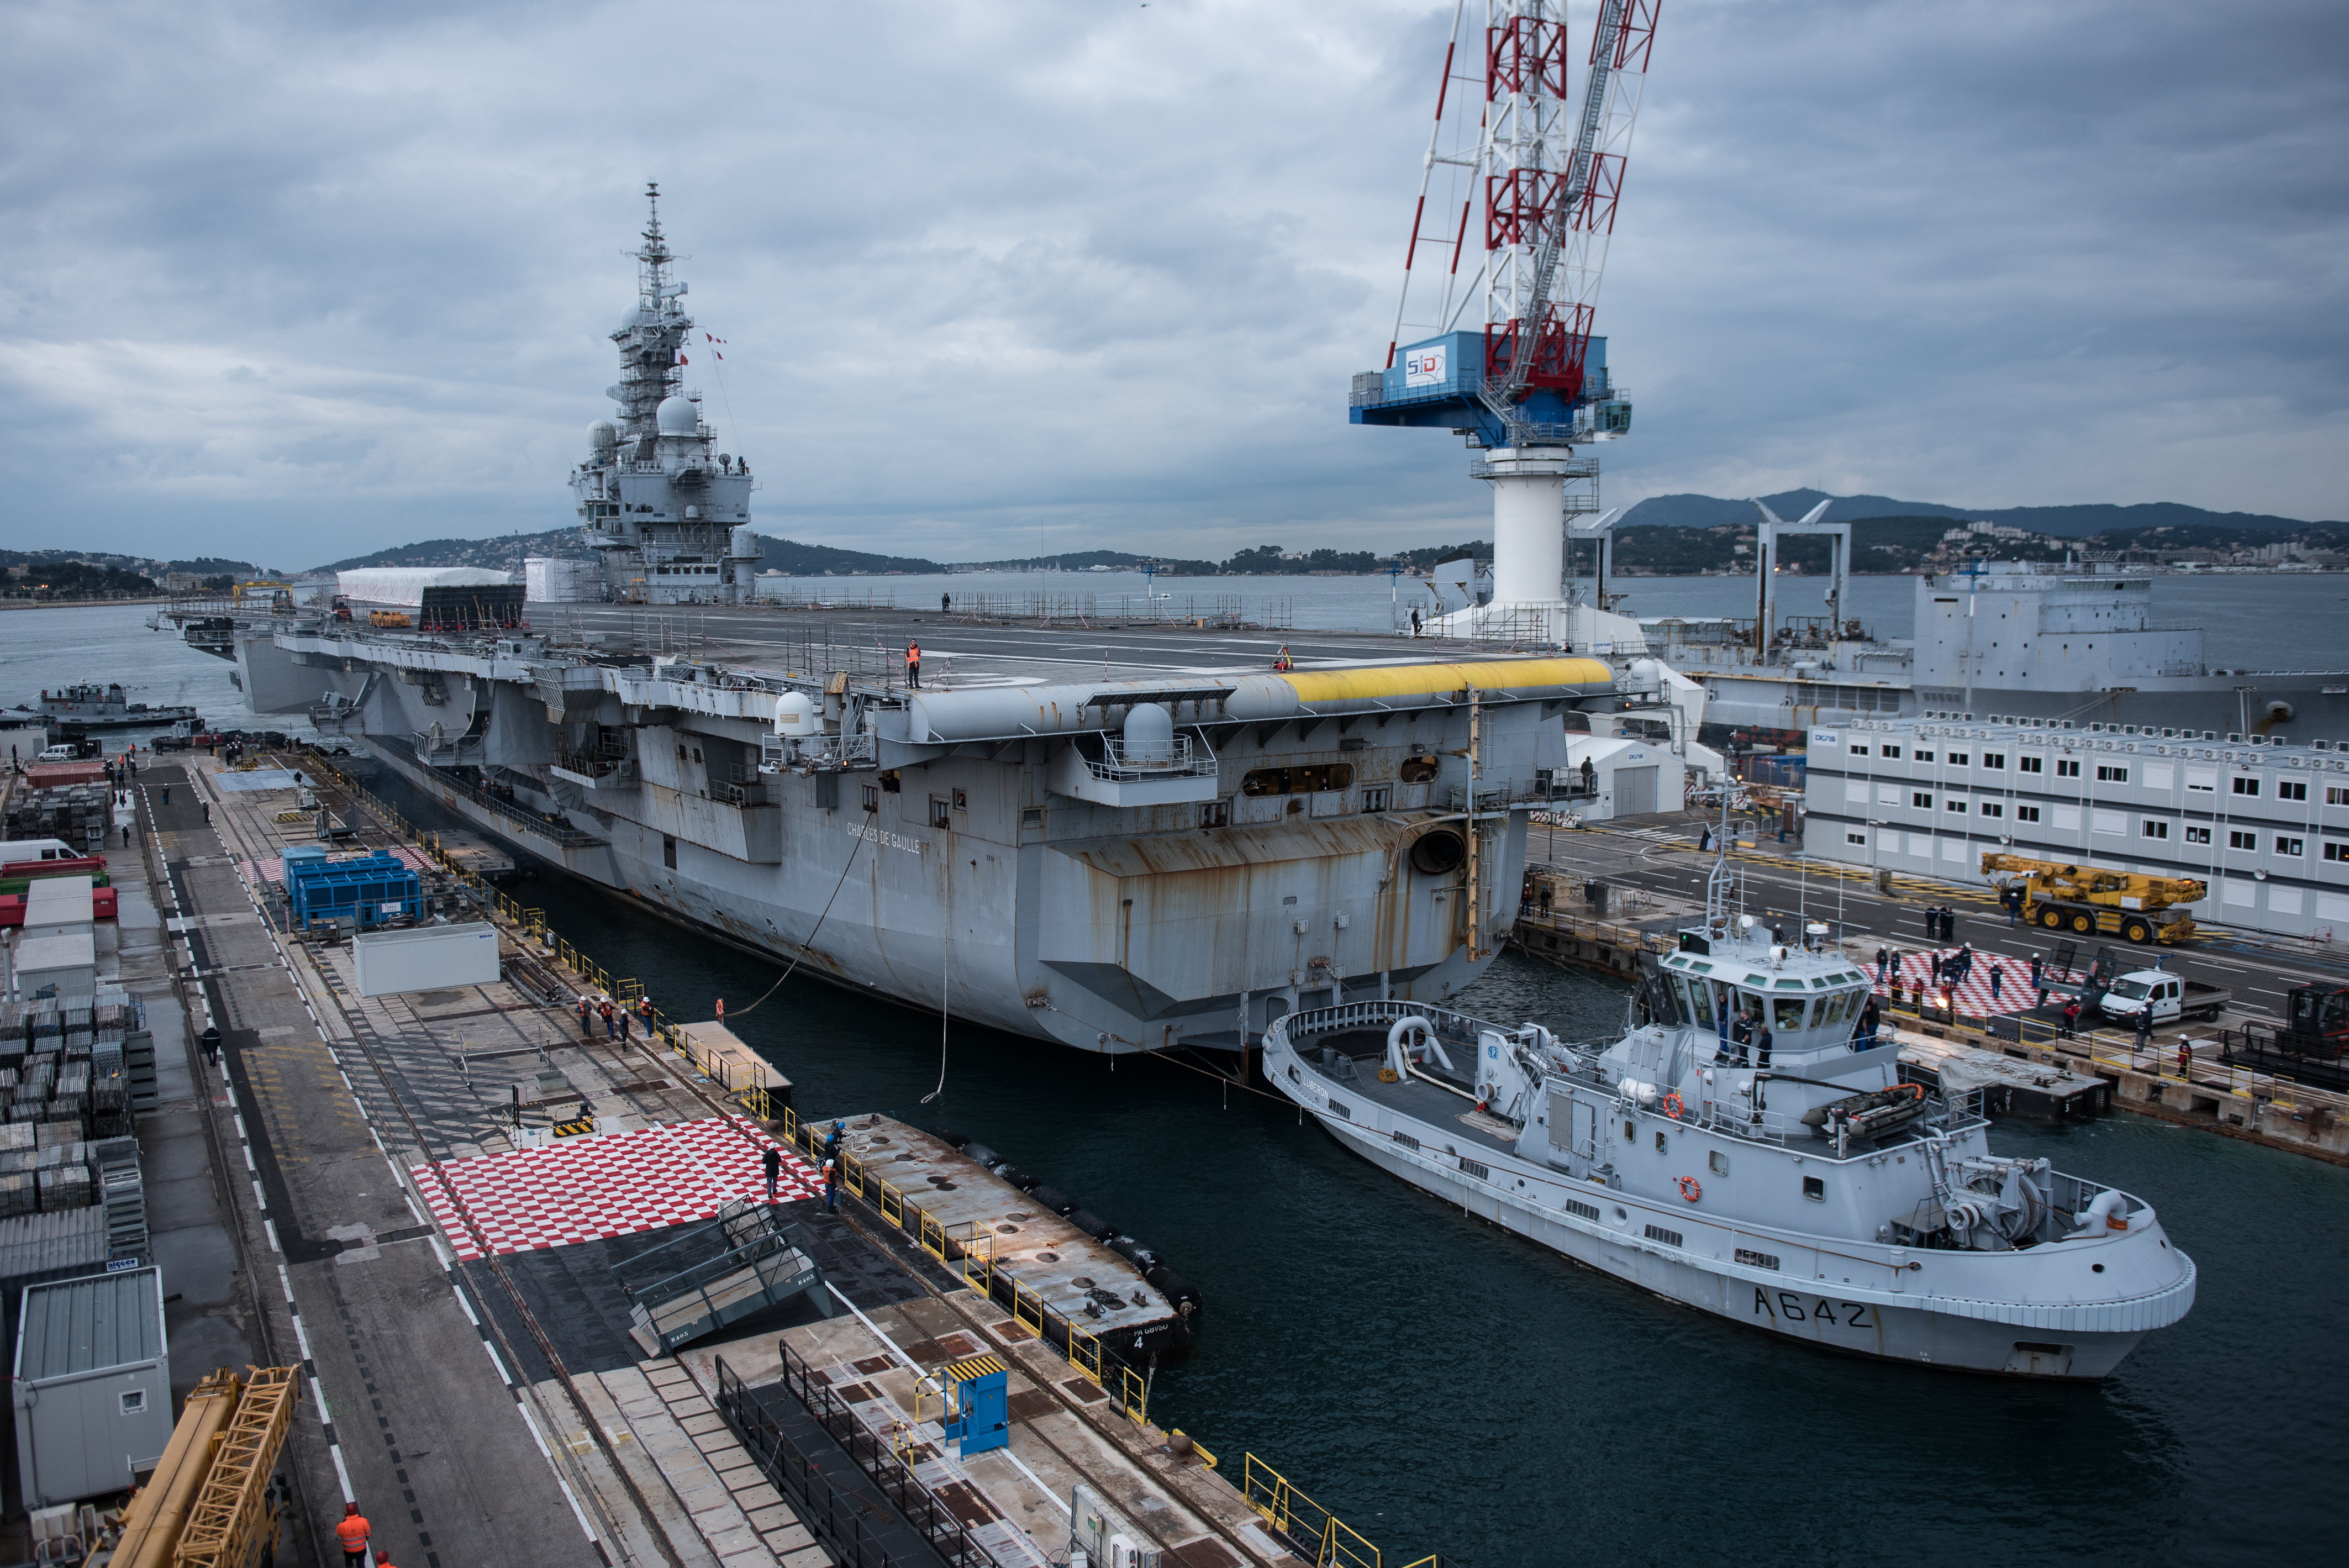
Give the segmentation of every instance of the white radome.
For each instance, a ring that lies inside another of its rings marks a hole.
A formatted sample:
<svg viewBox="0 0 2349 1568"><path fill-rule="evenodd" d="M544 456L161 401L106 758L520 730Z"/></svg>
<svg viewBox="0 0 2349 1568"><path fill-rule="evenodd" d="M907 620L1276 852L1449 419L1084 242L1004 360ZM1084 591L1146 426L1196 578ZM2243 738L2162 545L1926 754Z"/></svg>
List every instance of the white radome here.
<svg viewBox="0 0 2349 1568"><path fill-rule="evenodd" d="M663 436L693 436L698 434L699 416L698 407L693 400L682 396L671 396L659 403L657 418L658 433Z"/></svg>

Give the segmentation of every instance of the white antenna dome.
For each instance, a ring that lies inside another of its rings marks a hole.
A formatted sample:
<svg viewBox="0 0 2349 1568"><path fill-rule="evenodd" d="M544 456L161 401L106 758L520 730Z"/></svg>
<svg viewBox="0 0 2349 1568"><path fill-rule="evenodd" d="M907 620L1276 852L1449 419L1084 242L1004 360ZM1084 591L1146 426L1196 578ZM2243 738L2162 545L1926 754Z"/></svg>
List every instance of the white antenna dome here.
<svg viewBox="0 0 2349 1568"><path fill-rule="evenodd" d="M660 435L689 437L698 434L699 415L698 407L693 400L682 396L671 396L659 403L657 418L657 431Z"/></svg>

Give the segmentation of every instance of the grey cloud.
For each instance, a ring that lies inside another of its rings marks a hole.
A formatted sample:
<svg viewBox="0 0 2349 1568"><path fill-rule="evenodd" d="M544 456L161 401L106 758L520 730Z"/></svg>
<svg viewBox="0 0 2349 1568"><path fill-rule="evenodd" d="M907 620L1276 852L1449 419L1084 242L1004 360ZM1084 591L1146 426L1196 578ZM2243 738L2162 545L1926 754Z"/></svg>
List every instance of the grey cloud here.
<svg viewBox="0 0 2349 1568"><path fill-rule="evenodd" d="M1448 5L1351 3L958 5L909 18L870 7L233 6L26 6L0 110L0 413L20 438L0 453L9 542L34 543L59 514L115 546L316 560L416 536L552 526L566 517L562 480L615 369L605 333L630 299L640 181L657 178L697 317L730 347L691 369L727 446L754 458L771 532L953 557L1098 542L1205 555L1264 541L1386 545L1480 532L1489 504L1446 435L1348 428L1346 378L1382 358ZM1599 319L1639 409L1633 437L1606 449L1608 500L1819 485L1982 504L2170 499L2299 515L2342 516L2344 21L2321 4L1997 6L1677 1L1665 11Z"/></svg>

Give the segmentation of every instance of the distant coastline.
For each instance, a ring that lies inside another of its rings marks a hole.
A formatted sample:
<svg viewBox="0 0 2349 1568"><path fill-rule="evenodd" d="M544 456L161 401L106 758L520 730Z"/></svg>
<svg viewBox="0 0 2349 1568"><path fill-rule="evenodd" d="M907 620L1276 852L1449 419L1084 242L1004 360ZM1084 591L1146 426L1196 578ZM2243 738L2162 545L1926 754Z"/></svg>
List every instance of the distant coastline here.
<svg viewBox="0 0 2349 1568"><path fill-rule="evenodd" d="M130 607L165 605L174 602L169 595L148 597L124 598L85 598L36 601L31 600L0 599L0 610L30 610L52 608Z"/></svg>

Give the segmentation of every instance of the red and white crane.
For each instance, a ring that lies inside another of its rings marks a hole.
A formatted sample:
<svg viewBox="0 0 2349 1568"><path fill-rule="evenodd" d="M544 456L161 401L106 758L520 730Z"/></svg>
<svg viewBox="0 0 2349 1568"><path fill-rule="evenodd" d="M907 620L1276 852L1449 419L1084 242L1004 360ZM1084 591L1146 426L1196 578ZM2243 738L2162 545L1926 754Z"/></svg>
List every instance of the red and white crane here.
<svg viewBox="0 0 2349 1568"><path fill-rule="evenodd" d="M1495 484L1494 611L1560 609L1566 519L1597 512L1597 462L1573 449L1625 433L1630 409L1607 374L1603 338L1593 337L1596 300L1623 187L1624 170L1649 64L1661 0L1599 0L1578 92L1574 89L1564 0L1485 0L1480 51L1464 0L1455 8L1385 369L1355 379L1353 422L1449 427L1486 450L1471 472ZM1481 299L1481 320L1463 320ZM1479 52L1482 73L1464 67Z"/></svg>

